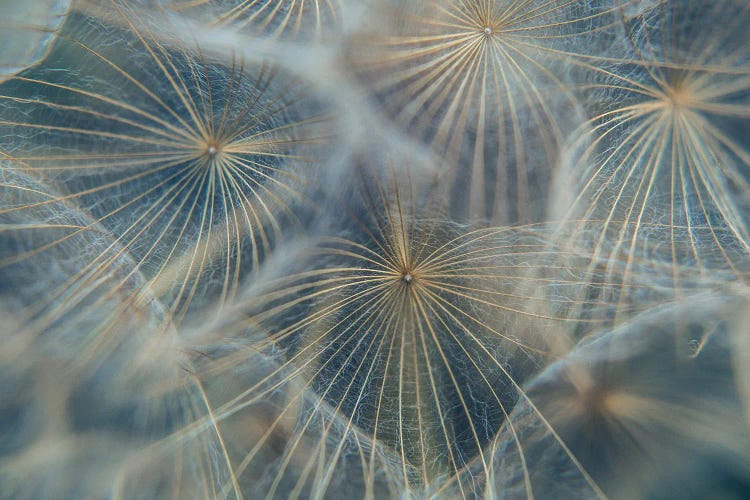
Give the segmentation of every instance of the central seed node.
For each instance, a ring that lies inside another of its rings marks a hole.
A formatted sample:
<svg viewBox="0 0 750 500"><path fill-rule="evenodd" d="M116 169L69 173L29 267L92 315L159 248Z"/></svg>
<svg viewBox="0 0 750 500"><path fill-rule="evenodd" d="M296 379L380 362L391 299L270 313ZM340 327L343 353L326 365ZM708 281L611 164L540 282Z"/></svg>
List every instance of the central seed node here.
<svg viewBox="0 0 750 500"><path fill-rule="evenodd" d="M206 149L206 153L210 156L214 156L216 155L218 151L216 147L212 145L211 145Z"/></svg>
<svg viewBox="0 0 750 500"><path fill-rule="evenodd" d="M492 35L493 31L491 27L488 26L483 29L485 35L488 36Z"/></svg>
<svg viewBox="0 0 750 500"><path fill-rule="evenodd" d="M411 283L413 280L413 276L409 273L405 273L402 277L402 279L407 285Z"/></svg>

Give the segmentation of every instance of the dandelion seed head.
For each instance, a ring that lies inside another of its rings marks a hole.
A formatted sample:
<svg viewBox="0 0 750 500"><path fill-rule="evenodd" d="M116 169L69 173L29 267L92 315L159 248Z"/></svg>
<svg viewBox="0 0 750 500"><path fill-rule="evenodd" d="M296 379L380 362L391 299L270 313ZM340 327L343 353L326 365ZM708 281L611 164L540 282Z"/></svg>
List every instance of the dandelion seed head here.
<svg viewBox="0 0 750 500"><path fill-rule="evenodd" d="M737 297L705 294L699 298L688 298L684 303L655 309L614 328L592 335L528 384L529 397L596 483L609 496L644 497L650 488L662 488L664 469L654 466L667 460L678 468L699 463L707 465L716 458L692 452L710 447L718 454L734 454L747 444L747 433L734 401L733 372L726 343L730 334L724 315L743 304ZM541 466L545 463L565 464L566 454L550 435L541 439L530 431L534 426L528 425L529 436L520 438L527 451L527 458ZM698 358L675 356L671 347L690 331L712 337L703 353ZM529 412L531 406L522 401L515 409L511 420L528 423L538 417ZM545 485L541 485L535 494L546 496ZM569 461L572 477L578 476ZM715 432L721 426L731 432ZM581 487L574 482L567 486Z"/></svg>
<svg viewBox="0 0 750 500"><path fill-rule="evenodd" d="M592 100L590 130L576 139L579 152L570 167L577 177L572 186L557 191L574 193L571 205L565 208L570 219L577 219L600 233L595 240L604 255L626 255L634 262L639 259L661 260L673 268L673 277L683 286L689 286L680 269L686 266L730 270L737 276L745 276L750 237L747 225L749 156L747 140L742 131L747 127L750 81L747 76L748 47L746 42L746 27L750 12L746 3L729 1L709 2L668 1L643 11L636 18L622 21L625 29L627 49L620 62L610 67L600 62L592 66L592 78L596 78L596 99ZM659 255L653 250L658 247L665 249Z"/></svg>
<svg viewBox="0 0 750 500"><path fill-rule="evenodd" d="M222 303L237 292L244 269L255 268L287 229L300 221L292 205L305 202L306 181L316 177L316 168L302 169L302 164L312 165L316 147L324 142L316 137L324 120L319 107L294 78L268 62L248 63L234 54L226 60L205 54L198 42L168 44L139 17L146 15L117 2L104 21L82 11L71 14L48 60L50 65L69 64L71 71L50 70L45 63L12 80L3 88L0 101L20 100L24 105L0 108L0 136L15 135L14 155L26 163L21 168L37 171L93 215L137 260L137 269L153 280L153 289L182 317L199 298L218 294ZM76 79L78 72L97 67L92 78ZM53 116L40 111L44 108L58 110ZM223 279L205 279L218 271ZM76 106L65 104L75 98Z"/></svg>
<svg viewBox="0 0 750 500"><path fill-rule="evenodd" d="M352 45L352 60L365 85L371 88L397 125L428 146L438 157L437 166L445 171L452 216L459 220L491 220L498 223L538 220L539 216L531 213L541 207L549 177L545 172L553 162L551 158L569 127L563 123L578 121L569 91L558 76L553 52L547 49L550 40L573 38L571 26L577 26L580 20L566 1L533 2L425 0L410 7L401 6L395 15L385 15L387 22L373 23L372 34Z"/></svg>
<svg viewBox="0 0 750 500"><path fill-rule="evenodd" d="M282 350L288 372L299 374L315 408L333 408L359 440L373 442L398 458L398 472L407 488L430 488L448 477L458 477L469 463L481 463L483 450L491 443L489 437L502 427L513 406L523 397L522 383L566 345L564 321L550 305L542 288L525 287L523 275L529 271L528 265L545 246L532 236L522 244L516 239L526 236L504 228L469 229L445 219L440 210L430 209L419 203L418 184L372 175L376 180L357 191L341 214L343 228L335 230L304 259L300 259L301 270L284 276L275 287L241 307L241 318L269 334L265 340ZM552 323L557 326L555 340L536 334ZM309 428L317 418L326 418L319 409L306 417L302 427ZM281 487L286 467L274 481ZM365 461L376 461L368 447ZM257 463L260 451L245 461ZM333 421L324 428L327 434L335 428ZM461 488L468 486L464 479L457 479ZM235 329L222 326L223 333ZM489 474L487 462L482 473ZM292 385L291 378L282 385Z"/></svg>

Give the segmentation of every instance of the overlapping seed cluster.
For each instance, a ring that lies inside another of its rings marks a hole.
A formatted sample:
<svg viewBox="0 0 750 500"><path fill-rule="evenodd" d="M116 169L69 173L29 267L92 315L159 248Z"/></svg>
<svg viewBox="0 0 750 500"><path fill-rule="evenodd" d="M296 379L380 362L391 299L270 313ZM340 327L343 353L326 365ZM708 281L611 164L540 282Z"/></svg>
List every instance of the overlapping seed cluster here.
<svg viewBox="0 0 750 500"><path fill-rule="evenodd" d="M750 8L743 0L588 0L12 0L0 28L0 309L0 378L0 498L467 498L741 497L750 491L750 344L747 327L750 185L750 45L745 34Z"/></svg>

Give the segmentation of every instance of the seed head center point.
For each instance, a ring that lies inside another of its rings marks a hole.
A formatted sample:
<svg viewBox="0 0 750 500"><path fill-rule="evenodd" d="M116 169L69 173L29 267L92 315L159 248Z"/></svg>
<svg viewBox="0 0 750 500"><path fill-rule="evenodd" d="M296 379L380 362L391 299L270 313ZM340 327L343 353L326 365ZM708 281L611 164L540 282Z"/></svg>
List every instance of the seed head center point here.
<svg viewBox="0 0 750 500"><path fill-rule="evenodd" d="M488 36L492 35L493 31L491 27L488 26L483 29L485 35Z"/></svg>
<svg viewBox="0 0 750 500"><path fill-rule="evenodd" d="M413 281L413 276L409 273L407 273L402 276L402 280L408 285L409 284Z"/></svg>
<svg viewBox="0 0 750 500"><path fill-rule="evenodd" d="M689 107L690 101L689 96L685 92L681 91L676 91L671 94L670 98L672 106L677 109Z"/></svg>

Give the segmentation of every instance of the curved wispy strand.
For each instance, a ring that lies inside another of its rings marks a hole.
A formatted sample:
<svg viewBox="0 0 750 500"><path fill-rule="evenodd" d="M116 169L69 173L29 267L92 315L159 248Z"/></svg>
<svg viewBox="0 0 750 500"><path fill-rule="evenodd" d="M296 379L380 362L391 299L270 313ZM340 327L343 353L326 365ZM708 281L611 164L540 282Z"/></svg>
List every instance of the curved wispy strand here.
<svg viewBox="0 0 750 500"><path fill-rule="evenodd" d="M179 13L187 18L205 20L212 29L226 28L253 36L263 36L288 41L332 39L331 34L338 31L339 18L343 0L166 0L156 0L165 10Z"/></svg>
<svg viewBox="0 0 750 500"><path fill-rule="evenodd" d="M0 52L0 83L20 71L40 61L45 57L51 46L54 39L54 34L63 22L66 13L70 6L70 0L45 0L37 2L30 2L11 0L3 4L3 18L0 22L0 42L3 48Z"/></svg>

